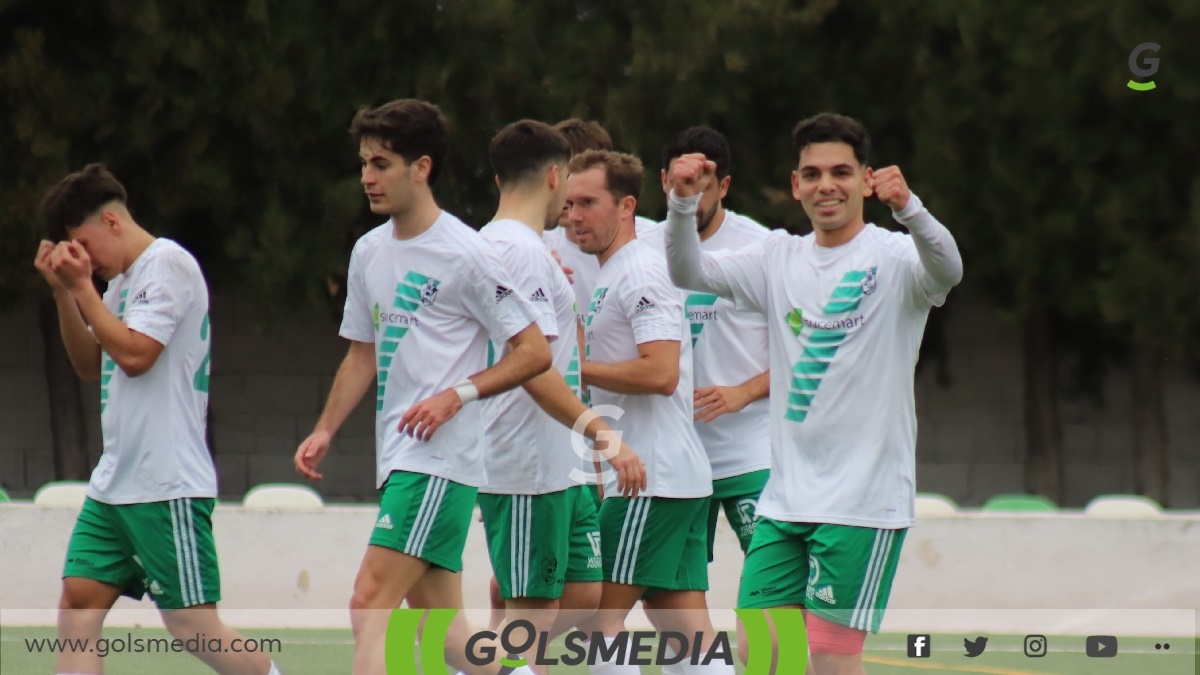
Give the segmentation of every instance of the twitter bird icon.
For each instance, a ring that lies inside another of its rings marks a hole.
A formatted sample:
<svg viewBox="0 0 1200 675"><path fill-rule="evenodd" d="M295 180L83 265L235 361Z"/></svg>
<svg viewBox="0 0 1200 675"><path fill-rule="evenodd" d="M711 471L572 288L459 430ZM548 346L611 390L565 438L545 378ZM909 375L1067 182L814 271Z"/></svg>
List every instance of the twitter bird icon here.
<svg viewBox="0 0 1200 675"><path fill-rule="evenodd" d="M966 652L965 656L971 658L981 655L985 650L988 639L987 637L979 636L973 641L969 639L964 639L964 645Z"/></svg>

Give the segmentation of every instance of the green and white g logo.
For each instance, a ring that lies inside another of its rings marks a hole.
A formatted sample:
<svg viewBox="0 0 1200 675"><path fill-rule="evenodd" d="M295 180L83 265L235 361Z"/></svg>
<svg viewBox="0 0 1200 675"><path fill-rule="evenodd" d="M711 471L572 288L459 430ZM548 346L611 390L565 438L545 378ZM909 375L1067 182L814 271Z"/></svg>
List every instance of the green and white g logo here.
<svg viewBox="0 0 1200 675"><path fill-rule="evenodd" d="M1129 56L1128 63L1130 71L1136 76L1142 78L1152 78L1159 70L1159 57L1147 57L1141 58L1144 53L1149 52L1156 54L1162 48L1158 43L1146 42L1135 47ZM1141 83L1131 79L1127 83L1128 88L1141 92L1152 90L1156 88L1155 81Z"/></svg>
<svg viewBox="0 0 1200 675"><path fill-rule="evenodd" d="M387 675L440 674L447 672L445 649L447 631L458 609L396 609L391 612L386 632L385 661ZM767 675L771 673L804 673L807 665L807 636L801 609L750 610L735 610L745 630L749 647L745 675ZM537 664L543 666L596 664L598 648L604 641L601 633L589 636L577 630L568 633L564 644L568 654L560 657L547 657L549 637L546 633L532 634L532 623L519 621L514 624L527 624L517 631L523 638L521 645L512 644L515 639L507 628L499 635L489 631L475 634L467 643L464 658L475 666L495 662L498 655L495 647L480 648L477 642L499 639L499 646L505 651L537 654ZM682 651L669 658L660 644L655 658L636 661L639 654L649 655L650 649L636 647L641 637L652 637L654 633L626 632L616 637L620 647L616 662L640 665L662 665L681 662L687 650L687 636L668 632L661 635L659 641L669 636L682 641ZM714 658L732 664L733 657L728 640L720 634L705 656L705 664ZM499 665L511 668L527 665L527 660L500 657ZM778 648L773 650L771 630L767 622L768 613L774 625ZM416 665L419 648L420 666ZM697 663L695 655L690 662Z"/></svg>

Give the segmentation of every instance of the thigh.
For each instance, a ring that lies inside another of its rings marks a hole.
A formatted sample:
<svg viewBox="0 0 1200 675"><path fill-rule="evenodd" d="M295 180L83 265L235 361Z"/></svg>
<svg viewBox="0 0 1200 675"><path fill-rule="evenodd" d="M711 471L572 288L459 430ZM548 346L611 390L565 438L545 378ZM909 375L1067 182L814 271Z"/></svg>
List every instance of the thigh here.
<svg viewBox="0 0 1200 675"><path fill-rule="evenodd" d="M141 572L133 560L133 551L122 534L119 520L113 511L115 507L87 498L77 520L69 541L63 572L64 583L71 578L86 579L118 588L120 593L139 600L144 594L146 589ZM64 584L64 592L68 590Z"/></svg>
<svg viewBox="0 0 1200 675"><path fill-rule="evenodd" d="M760 517L746 558L739 590L738 607L750 609L801 605L805 603L806 580L809 576L809 543L806 535L812 527Z"/></svg>
<svg viewBox="0 0 1200 675"><path fill-rule="evenodd" d="M565 579L572 514L568 490L542 495L510 495L480 494L478 498L484 518L484 523L493 570L503 599L534 598L556 599L561 596Z"/></svg>
<svg viewBox="0 0 1200 675"><path fill-rule="evenodd" d="M131 544L135 557L144 575L148 591L160 609L170 610L218 602L220 598L220 575L211 519L216 500L209 498L182 498L167 501L116 506L122 529Z"/></svg>
<svg viewBox="0 0 1200 675"><path fill-rule="evenodd" d="M598 582L603 580L602 551L598 508L586 486L576 486L569 489L572 513L572 519L570 524L568 560L565 581L569 583L580 582Z"/></svg>
<svg viewBox="0 0 1200 675"><path fill-rule="evenodd" d="M673 499L657 497L641 497L635 498L609 497L602 504L600 514L604 575L605 581L662 590L707 590L706 521L710 499ZM701 561L702 574L697 572L696 558Z"/></svg>
<svg viewBox="0 0 1200 675"><path fill-rule="evenodd" d="M369 544L392 549L454 572L462 570L462 559L477 494L476 489L440 477L417 473L396 471L390 475L381 492L379 514Z"/></svg>
<svg viewBox="0 0 1200 675"><path fill-rule="evenodd" d="M748 550L756 528L757 516L757 503L770 472L763 470L729 478L719 482L724 483L721 502L728 522L738 538L741 549L744 555Z"/></svg>
<svg viewBox="0 0 1200 675"><path fill-rule="evenodd" d="M831 622L859 630L877 632L889 597L906 530L890 530L827 524L820 524L811 537L811 566L805 604L809 611Z"/></svg>

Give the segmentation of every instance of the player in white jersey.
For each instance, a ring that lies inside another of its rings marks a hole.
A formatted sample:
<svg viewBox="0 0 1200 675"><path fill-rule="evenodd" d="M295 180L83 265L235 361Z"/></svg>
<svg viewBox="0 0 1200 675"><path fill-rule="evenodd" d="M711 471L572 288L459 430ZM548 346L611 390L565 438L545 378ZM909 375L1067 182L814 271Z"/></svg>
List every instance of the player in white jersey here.
<svg viewBox="0 0 1200 675"><path fill-rule="evenodd" d="M591 615L599 604L602 576L598 514L579 468L581 455L592 461L592 453L580 439L571 438L576 426L606 453L609 440L616 438L609 426L580 401L580 347L574 294L561 268L545 249L540 237L546 223L558 220L565 197L566 167L570 152L566 139L551 126L532 120L521 120L502 129L492 140L489 154L501 195L495 219L481 230L482 237L498 251L515 284L514 289L533 303L541 330L551 341L554 367L523 385L485 401L484 459L487 479L478 494L492 562L509 621L524 619L552 637ZM645 485L645 471L634 452L618 440L610 460L624 493L634 497Z"/></svg>
<svg viewBox="0 0 1200 675"><path fill-rule="evenodd" d="M205 439L209 383L210 334L207 287L196 260L173 240L156 238L140 227L126 207L126 190L107 169L95 164L66 177L47 194L40 208L52 241L42 241L34 264L54 292L60 329L71 363L82 381L100 381L103 453L88 485L87 496L68 545L59 615L58 638L89 641L100 638L104 618L119 596L152 596L172 636L186 642L200 635L229 644L241 637L219 620L220 579L211 519L217 493L216 473ZM230 675L279 673L266 654L200 651L193 653L217 672ZM100 673L103 659L89 650L59 652L56 673ZM93 273L109 283L102 298L93 283Z"/></svg>
<svg viewBox="0 0 1200 675"><path fill-rule="evenodd" d="M377 484L380 489L380 512L355 583L350 613L356 641L354 674L378 674L384 672L384 636L390 611L406 600L412 608L461 608L462 554L484 468L479 440L482 432L481 404L474 403L516 387L551 367L551 354L531 303L518 293L496 254L476 232L439 207L431 193L446 155L446 127L439 110L429 103L409 99L359 111L350 128L362 162L362 183L373 213L389 216L389 221L358 239L351 256L346 305L340 334L351 342L316 428L298 449L294 460L300 473L318 480L317 466L329 449L331 438L371 385L376 385ZM459 613L446 634L446 660L473 675L513 672L497 663L475 666L465 660L465 645L473 630ZM491 367L486 364L488 339L507 347L507 354Z"/></svg>
<svg viewBox="0 0 1200 675"><path fill-rule="evenodd" d="M691 346L683 319L679 291L670 283L663 255L635 237L633 219L643 175L641 162L633 156L603 151L589 151L573 157L569 165L567 208L582 250L597 255L601 268L588 310L583 378L590 388L593 410L611 419L628 444L638 449L647 469L648 487L637 499L607 495L600 508L604 579L601 611L588 627L611 637L623 630L626 614L644 594L647 607L657 614L658 627L691 635L704 632L704 649L714 637L704 596L707 589L706 525L712 473L692 424ZM604 663L593 666L592 673L638 673L636 665ZM732 672L731 663L726 670L711 667L700 672Z"/></svg>
<svg viewBox="0 0 1200 675"><path fill-rule="evenodd" d="M839 115L823 114L799 122L792 135L797 168L792 175L792 192L814 224L814 233L803 238L775 231L759 246L714 255L700 252L693 222L700 193L715 177L715 164L698 154L681 157L672 168L667 241L673 279L681 286L730 298L769 317L772 473L758 505L759 521L744 568L738 606L745 608L804 607L815 674L862 672L861 655L866 632L878 632L906 530L913 524L916 428L913 381L919 346L929 310L943 303L949 290L962 279L962 261L953 238L910 191L898 167L868 168L869 136L859 122ZM894 233L863 221L863 199L875 194L911 234Z"/></svg>
<svg viewBox="0 0 1200 675"><path fill-rule="evenodd" d="M713 473L713 492L708 520L709 560L713 559L715 529L722 508L744 554L748 549L755 527L757 501L766 482L770 466L769 405L766 399L769 387L767 321L761 313L736 307L732 301L713 294L686 292L685 309L690 326L695 376L695 427L707 453ZM722 206L730 184L730 148L724 135L709 127L697 126L683 131L663 147L661 178L665 192L669 193L668 168L680 155L701 153L715 162L715 178L705 189L695 217L702 252L742 249L765 240L769 231L757 222Z"/></svg>

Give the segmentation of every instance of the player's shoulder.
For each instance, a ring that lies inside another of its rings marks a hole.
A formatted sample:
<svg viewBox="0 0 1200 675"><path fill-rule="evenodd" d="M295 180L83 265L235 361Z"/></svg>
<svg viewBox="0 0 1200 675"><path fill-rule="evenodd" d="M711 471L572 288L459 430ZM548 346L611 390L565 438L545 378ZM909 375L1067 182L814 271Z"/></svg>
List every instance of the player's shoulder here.
<svg viewBox="0 0 1200 675"><path fill-rule="evenodd" d="M916 247L910 234L904 232L894 231L872 224L868 224L869 243L875 251L887 256L902 259L917 259Z"/></svg>
<svg viewBox="0 0 1200 675"><path fill-rule="evenodd" d="M727 224L731 227L731 231L737 235L739 240L749 242L756 242L764 240L773 232L756 220L746 215L726 210Z"/></svg>
<svg viewBox="0 0 1200 675"><path fill-rule="evenodd" d="M181 245L173 240L159 236L145 252L146 257L145 269L148 274L173 276L174 277L193 277L202 278L202 272L199 264L195 257Z"/></svg>

